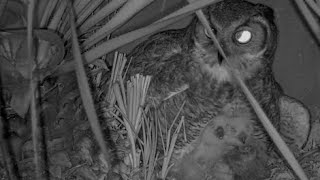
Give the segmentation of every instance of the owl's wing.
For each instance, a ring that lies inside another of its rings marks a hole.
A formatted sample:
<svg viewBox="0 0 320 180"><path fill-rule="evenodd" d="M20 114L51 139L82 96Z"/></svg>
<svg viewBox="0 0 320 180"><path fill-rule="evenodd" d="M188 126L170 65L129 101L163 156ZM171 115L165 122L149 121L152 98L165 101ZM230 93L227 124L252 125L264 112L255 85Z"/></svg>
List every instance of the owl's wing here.
<svg viewBox="0 0 320 180"><path fill-rule="evenodd" d="M186 33L185 29L180 29L178 30L170 30L161 32L154 35L150 37L145 41L140 44L133 49L129 56L133 58L130 66L129 71L130 75L135 75L133 74L140 73L146 75L155 75L159 73L163 68L167 68L169 64L173 64L175 62L179 61L179 57L176 55L181 55L184 47L184 43L183 42L187 37L184 36Z"/></svg>
<svg viewBox="0 0 320 180"><path fill-rule="evenodd" d="M281 119L280 126L280 132L285 138L285 139L290 141L291 146L293 145L300 149L304 147L304 146L307 141L310 131L310 116L309 111L302 103L295 99L291 97L284 95L280 98L279 104L280 106Z"/></svg>
<svg viewBox="0 0 320 180"><path fill-rule="evenodd" d="M158 102L165 99L165 98L170 97L177 92L179 92L187 86L185 83L185 75L188 70L189 66L186 59L188 58L186 50L187 52L186 44L183 42L189 37L185 37L186 32L183 28L178 30L170 30L159 33L152 36L148 39L136 47L129 55L132 59L130 66L128 69L128 75L130 76L134 75L138 73L144 75L151 75L152 77L150 87L148 92L149 96L148 97Z"/></svg>

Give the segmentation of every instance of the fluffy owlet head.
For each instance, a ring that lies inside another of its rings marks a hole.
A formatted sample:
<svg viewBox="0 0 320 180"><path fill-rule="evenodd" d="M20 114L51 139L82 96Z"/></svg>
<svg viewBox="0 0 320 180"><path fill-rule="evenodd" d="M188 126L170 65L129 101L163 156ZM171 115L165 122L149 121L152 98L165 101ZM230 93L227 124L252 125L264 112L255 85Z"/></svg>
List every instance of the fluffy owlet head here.
<svg viewBox="0 0 320 180"><path fill-rule="evenodd" d="M249 79L257 74L271 68L273 57L277 43L277 29L274 20L273 10L265 5L259 4L255 4L241 0L225 0L209 6L205 11L206 16L210 23L211 27L231 64L236 70L240 72L244 79ZM210 73L213 78L219 81L230 81L230 76L226 70L226 63L214 45L213 42L200 22L195 17L195 19L191 26L194 28L194 45L192 53L194 59L200 62L203 71Z"/></svg>

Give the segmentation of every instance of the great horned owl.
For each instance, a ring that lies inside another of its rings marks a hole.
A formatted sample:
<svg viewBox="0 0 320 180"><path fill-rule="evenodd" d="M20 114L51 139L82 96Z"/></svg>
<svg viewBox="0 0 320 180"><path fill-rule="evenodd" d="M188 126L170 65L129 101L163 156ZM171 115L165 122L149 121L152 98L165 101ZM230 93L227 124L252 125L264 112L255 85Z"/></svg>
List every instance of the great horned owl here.
<svg viewBox="0 0 320 180"><path fill-rule="evenodd" d="M214 45L208 34L196 17L185 29L169 30L155 34L135 48L130 55L133 59L129 69L128 75L133 75L139 73L145 75L152 75L147 102L153 105L152 111L155 112L164 125L170 126L183 102L184 104L180 115L185 117L185 129L186 139L181 131L176 144L180 156L193 150L193 143L198 139L204 127L220 113L245 112L252 114L251 122L254 129L251 136L264 142L268 147L270 142L245 96L238 85L232 79L225 62ZM273 10L265 5L252 3L242 0L225 0L207 7L204 11L217 38L232 65L239 71L249 88L275 126L279 130L280 115L279 100L283 93L280 87L275 80L272 70L273 57L276 49L278 32L274 20Z"/></svg>

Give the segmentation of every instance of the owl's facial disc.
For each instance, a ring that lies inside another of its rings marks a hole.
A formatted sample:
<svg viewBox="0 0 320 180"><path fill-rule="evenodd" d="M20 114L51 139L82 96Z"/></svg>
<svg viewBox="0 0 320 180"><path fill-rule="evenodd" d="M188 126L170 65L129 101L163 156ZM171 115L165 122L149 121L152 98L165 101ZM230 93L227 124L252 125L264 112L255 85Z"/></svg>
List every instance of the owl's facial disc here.
<svg viewBox="0 0 320 180"><path fill-rule="evenodd" d="M231 81L231 75L230 77L229 73L224 65L223 60L223 58L214 44L208 33L205 29L201 24L200 22L199 22L196 27L195 31L194 40L194 47L192 53L193 59L197 62L199 63L202 72L203 72L209 75L215 80L219 82ZM213 28L213 33L217 34L218 33L216 28Z"/></svg>
<svg viewBox="0 0 320 180"><path fill-rule="evenodd" d="M248 8L249 14L245 14L241 11L237 11L238 7L234 5L234 8L228 9L229 5L222 8L217 4L208 9L207 17L210 22L211 27L228 59L228 63L224 61L221 55L211 39L209 34L199 21L196 24L194 30L194 46L192 54L194 60L200 63L201 69L204 73L208 73L211 77L219 82L224 81L231 81L232 79L227 68L232 68L241 74L245 80L252 78L254 74L264 66L269 65L269 60L265 58L265 54L269 53L268 50L274 48L268 45L270 37L273 37L270 31L270 26L265 18L260 15L262 14L250 10L256 6L252 5ZM229 10L225 13L224 9Z"/></svg>

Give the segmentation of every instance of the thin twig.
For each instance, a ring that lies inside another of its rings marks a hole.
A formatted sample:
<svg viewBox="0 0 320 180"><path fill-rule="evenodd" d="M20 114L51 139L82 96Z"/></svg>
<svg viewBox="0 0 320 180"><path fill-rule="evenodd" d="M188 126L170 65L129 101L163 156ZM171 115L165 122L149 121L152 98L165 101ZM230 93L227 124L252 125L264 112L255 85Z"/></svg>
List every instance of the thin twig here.
<svg viewBox="0 0 320 180"><path fill-rule="evenodd" d="M32 129L32 140L33 142L34 160L36 172L36 178L38 179L42 178L42 173L40 145L41 143L39 136L40 135L39 120L38 113L36 107L36 98L35 96L37 88L37 80L34 80L32 73L30 73L30 94L31 104L30 109L31 113ZM33 71L33 67L35 60L34 61L33 46L34 46L33 41L33 19L35 3L36 0L29 0L28 9L28 14L27 18L28 22L27 27L27 32L28 54L28 59L30 66L30 72L32 72Z"/></svg>
<svg viewBox="0 0 320 180"><path fill-rule="evenodd" d="M70 20L72 39L73 50L73 54L75 58L76 71L77 79L80 91L80 93L85 110L88 117L89 121L93 134L94 134L106 161L108 164L108 168L112 167L111 166L111 159L110 155L107 150L107 147L104 140L101 129L98 119L98 117L95 110L94 103L90 90L86 75L85 70L83 66L83 62L77 37L76 28L74 20L75 16L74 17L73 7L71 1L69 1Z"/></svg>
<svg viewBox="0 0 320 180"><path fill-rule="evenodd" d="M158 158L159 153L157 153L157 147L156 149L158 137L157 136L158 132L157 131L157 123L147 118L144 113L144 120L143 118L142 128L143 144L141 144L143 163L144 180L151 180L153 176Z"/></svg>

